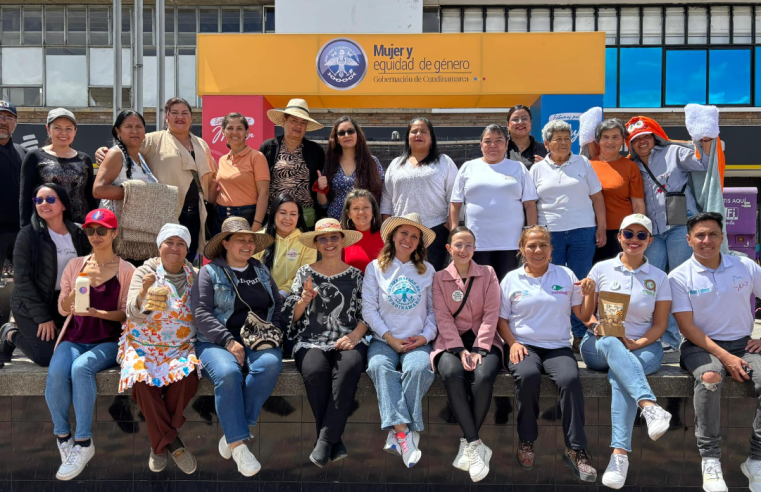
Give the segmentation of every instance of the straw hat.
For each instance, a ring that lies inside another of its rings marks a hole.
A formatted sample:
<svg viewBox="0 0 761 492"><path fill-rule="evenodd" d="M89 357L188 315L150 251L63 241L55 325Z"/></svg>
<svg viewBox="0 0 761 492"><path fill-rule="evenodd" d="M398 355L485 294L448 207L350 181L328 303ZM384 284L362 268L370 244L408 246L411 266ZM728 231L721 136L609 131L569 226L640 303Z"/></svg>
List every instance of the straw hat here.
<svg viewBox="0 0 761 492"><path fill-rule="evenodd" d="M385 242L391 232L399 226L404 225L410 225L419 228L423 234L424 246L427 248L432 244L436 236L435 232L431 229L423 225L419 214L415 213L411 213L404 216L394 216L390 217L384 221L381 227L381 235L384 241Z"/></svg>
<svg viewBox="0 0 761 492"><path fill-rule="evenodd" d="M273 237L267 234L257 233L252 231L246 219L241 217L230 217L223 222L220 233L216 235L206 244L203 254L208 260L213 260L220 256L224 251L223 240L227 240L232 234L239 233L247 233L253 235L255 242L255 248L251 256L262 251L271 245L274 241Z"/></svg>
<svg viewBox="0 0 761 492"><path fill-rule="evenodd" d="M315 226L315 231L313 231L301 234L298 239L304 246L311 248L316 249L315 240L317 236L333 232L338 232L343 234L345 243L343 247L347 247L356 243L362 239L362 232L351 230L343 230L340 224L336 219L330 218L325 218L318 221Z"/></svg>
<svg viewBox="0 0 761 492"><path fill-rule="evenodd" d="M268 118L277 126L284 126L285 115L291 115L308 121L308 123L306 131L312 131L322 129L323 125L310 117L309 108L307 102L303 99L291 99L288 103L287 107L283 110L275 109L268 110L267 113Z"/></svg>

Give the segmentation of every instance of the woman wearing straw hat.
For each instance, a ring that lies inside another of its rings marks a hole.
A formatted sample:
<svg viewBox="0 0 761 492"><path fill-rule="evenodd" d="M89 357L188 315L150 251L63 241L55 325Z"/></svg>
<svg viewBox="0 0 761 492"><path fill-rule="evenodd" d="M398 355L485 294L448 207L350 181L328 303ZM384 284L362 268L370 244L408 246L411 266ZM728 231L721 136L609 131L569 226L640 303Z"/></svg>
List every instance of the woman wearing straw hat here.
<svg viewBox="0 0 761 492"><path fill-rule="evenodd" d="M262 143L259 150L267 159L270 171L270 201L283 193L291 194L297 199L304 210L304 215L307 226L311 228L315 224L316 216L317 189L316 183L325 164L325 153L320 145L305 138L306 132L320 129L324 126L310 117L308 105L304 99L291 99L284 110L269 109L267 116L274 124L283 127L284 135L270 139Z"/></svg>
<svg viewBox="0 0 761 492"><path fill-rule="evenodd" d="M253 351L244 345L241 336L242 326L251 313L280 330L282 301L278 293L277 286L266 267L251 256L272 244L273 238L266 234L252 232L246 218L232 217L224 221L221 232L212 238L204 249L204 256L212 262L200 269L198 281L191 292L195 321L199 334L197 349L204 373L214 382L216 411L223 431L218 448L220 455L226 459L233 458L241 474L249 478L259 472L261 466L244 441L252 437L248 427L256 424L261 408L275 387L282 363L282 353L279 347Z"/></svg>
<svg viewBox="0 0 761 492"><path fill-rule="evenodd" d="M419 432L424 429L422 399L435 378L430 363L431 343L437 336L436 321L432 298L432 287L435 270L426 260L426 248L433 243L437 233L423 225L419 214L411 213L405 216L388 218L382 225L381 232L385 245L378 258L368 265L364 278L363 315L374 334L369 350L368 372L376 387L383 429L389 431L384 448L388 453L401 455L405 466L412 467L421 459L421 452L418 448ZM401 363L401 374L397 369Z"/></svg>
<svg viewBox="0 0 761 492"><path fill-rule="evenodd" d="M365 337L368 327L363 321L361 308L362 290L362 272L342 261L342 249L359 241L362 237L361 232L344 230L336 219L326 218L317 222L314 232L305 233L297 238L304 246L315 249L322 255L320 260L299 269L284 307L283 314L289 338L295 341L294 358L305 384L308 399L315 418L317 440L309 459L316 465L323 468L329 461L337 461L347 457L348 453L342 441L342 435L354 401L357 385L367 359L367 341Z"/></svg>

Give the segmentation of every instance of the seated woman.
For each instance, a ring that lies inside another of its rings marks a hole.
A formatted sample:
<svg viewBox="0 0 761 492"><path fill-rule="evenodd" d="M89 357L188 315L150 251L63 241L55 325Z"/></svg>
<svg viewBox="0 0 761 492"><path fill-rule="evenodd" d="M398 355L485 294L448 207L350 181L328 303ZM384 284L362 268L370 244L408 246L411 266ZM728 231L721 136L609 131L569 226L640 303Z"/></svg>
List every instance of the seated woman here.
<svg viewBox="0 0 761 492"><path fill-rule="evenodd" d="M224 459L233 458L242 476L251 477L258 473L261 466L246 444L246 440L252 438L248 427L256 424L262 407L274 388L282 366L282 352L280 347L253 350L246 345L242 337L242 328L252 313L265 323L271 323L268 330L281 330L282 299L278 294L276 284L266 267L252 256L274 242L272 236L252 232L246 219L242 217L230 217L223 222L220 233L212 238L204 249L204 256L212 262L200 269L198 283L194 286L192 294L195 322L199 332L198 353L205 373L214 382L215 406L223 432L217 448Z"/></svg>
<svg viewBox="0 0 761 492"><path fill-rule="evenodd" d="M168 465L168 453L183 473L192 474L196 469L196 460L177 433L185 421L184 410L196 393L200 374L200 364L195 352L196 334L190 297L190 291L196 280L197 273L186 258L191 239L190 231L184 226L177 224L165 224L156 239L160 257L146 260L133 274L127 300L127 318L119 345L118 359L121 363L120 393L132 388L132 396L145 418L150 443L149 470L160 473Z"/></svg>
<svg viewBox="0 0 761 492"><path fill-rule="evenodd" d="M54 349L58 330L62 328L65 318L59 314L57 303L60 291L60 279L69 260L88 254L91 248L84 233L71 219L71 205L67 191L57 184L47 183L34 190L33 197L34 206L30 224L21 229L17 237L14 250L14 287L11 299L11 309L15 318L15 325L7 322L0 331L0 357L7 362L16 348L37 365L45 367L49 365Z"/></svg>
<svg viewBox="0 0 761 492"><path fill-rule="evenodd" d="M373 195L369 191L362 189L354 189L348 193L343 208L341 220L341 227L345 230L354 230L362 233L362 239L355 244L345 247L343 254L346 263L364 272L368 264L377 258L384 245L383 239L380 233L381 223L381 217L379 205Z"/></svg>
<svg viewBox="0 0 761 492"><path fill-rule="evenodd" d="M503 345L496 332L500 306L500 292L499 281L493 268L476 264L473 260L476 243L474 232L461 225L451 231L446 248L454 260L447 268L435 274L433 286L433 304L438 326L438 333L431 356L432 364L440 373L446 389L450 405L463 432L457 456L453 463L454 467L468 472L475 483L488 476L492 450L485 445L478 434L489 410L496 376L502 367Z"/></svg>
<svg viewBox="0 0 761 492"><path fill-rule="evenodd" d="M378 258L369 264L364 277L362 308L363 316L373 332L369 353L368 373L376 386L382 428L389 431L383 451L400 455L406 467L413 467L423 455L418 447L420 438L419 434L424 428L422 399L435 378L430 363L431 344L437 332L432 296L434 269L426 260L426 249L436 239L436 232L423 225L419 214L411 213L405 216L388 218L380 230L386 243Z"/></svg>
<svg viewBox="0 0 761 492"><path fill-rule="evenodd" d="M300 267L282 313L287 322L288 337L295 341L294 358L305 384L308 399L315 418L317 440L309 459L316 465L323 468L329 461L337 461L349 456L341 438L353 404L360 376L365 367L368 343L365 337L368 328L362 319L361 303L362 297L362 272L341 261L343 249L361 239L362 235L356 231L344 231L336 219L328 218L317 222L314 232L305 233L299 239L305 246L315 249L321 254L321 261Z"/></svg>
<svg viewBox="0 0 761 492"><path fill-rule="evenodd" d="M521 468L530 469L534 466L534 443L538 436L538 419L541 375L547 373L559 388L563 428L566 447L563 458L581 481L596 482L597 473L591 464L587 451L587 441L584 429L584 403L577 362L569 344L571 333L570 315L572 310L580 320L588 320L594 309L594 281L586 278L580 282L568 267L551 264L552 242L550 233L545 227L535 226L524 231L520 239L519 246L524 266L509 273L501 283L502 298L497 331L509 347L509 370L515 378L517 407L517 427L519 442L517 457ZM555 447L554 439L549 445Z"/></svg>
<svg viewBox="0 0 761 492"><path fill-rule="evenodd" d="M91 429L96 397L95 374L99 371L115 366L122 321L127 317L125 313L127 292L135 267L114 254L113 242L117 234L117 221L115 215L107 209L96 209L88 214L83 227L93 250L90 256L73 258L67 265L62 276L58 307L60 314L69 317L58 338L58 343L49 367L45 392L45 397L53 422L62 464L55 476L60 480L71 480L80 474L95 453ZM74 304L76 292L74 288L77 277L84 272L90 280L89 311L75 311ZM72 440L69 411L73 403L77 421L76 434Z"/></svg>
<svg viewBox="0 0 761 492"><path fill-rule="evenodd" d="M663 353L662 343L657 343L666 330L671 303L671 291L666 273L650 264L644 254L652 240L652 224L649 218L641 214L634 214L623 218L617 239L623 250L617 257L594 265L588 277L596 283L596 290L629 294L631 298L624 323L625 337L600 336L596 322L592 324L581 345L581 355L588 368L598 371L607 371L612 392L611 409L613 454L601 482L609 488L619 489L624 486L629 466L628 453L632 451L631 444L634 423L638 406L646 422L650 438L657 441L667 430L672 415L656 404L656 399L645 376L660 370Z"/></svg>

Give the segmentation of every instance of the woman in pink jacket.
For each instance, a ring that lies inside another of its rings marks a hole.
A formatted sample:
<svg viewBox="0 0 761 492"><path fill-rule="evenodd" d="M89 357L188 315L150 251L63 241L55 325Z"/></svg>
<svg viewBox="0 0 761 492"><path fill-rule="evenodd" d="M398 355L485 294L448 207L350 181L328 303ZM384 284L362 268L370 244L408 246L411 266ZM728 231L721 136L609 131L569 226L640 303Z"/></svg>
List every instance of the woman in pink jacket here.
<svg viewBox="0 0 761 492"><path fill-rule="evenodd" d="M474 233L465 226L454 228L449 236L446 248L454 260L446 269L435 273L433 284L433 304L439 331L431 357L434 370L438 370L444 383L450 404L463 432L457 456L453 463L454 467L469 473L472 480L477 483L488 475L492 451L480 440L478 432L485 419L489 409L496 375L502 367L503 343L496 333L501 299L499 282L492 267L478 265L472 260L476 242Z"/></svg>

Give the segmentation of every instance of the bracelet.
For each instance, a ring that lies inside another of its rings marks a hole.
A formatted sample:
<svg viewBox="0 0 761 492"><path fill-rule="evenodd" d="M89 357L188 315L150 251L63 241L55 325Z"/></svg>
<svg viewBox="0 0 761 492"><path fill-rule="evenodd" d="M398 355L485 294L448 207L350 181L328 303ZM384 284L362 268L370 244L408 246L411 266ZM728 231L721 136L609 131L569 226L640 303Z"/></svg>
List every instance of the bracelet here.
<svg viewBox="0 0 761 492"><path fill-rule="evenodd" d="M260 221L254 219L253 221L254 223L258 223L258 224L262 225L264 224Z"/></svg>

